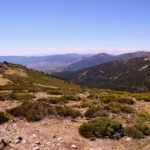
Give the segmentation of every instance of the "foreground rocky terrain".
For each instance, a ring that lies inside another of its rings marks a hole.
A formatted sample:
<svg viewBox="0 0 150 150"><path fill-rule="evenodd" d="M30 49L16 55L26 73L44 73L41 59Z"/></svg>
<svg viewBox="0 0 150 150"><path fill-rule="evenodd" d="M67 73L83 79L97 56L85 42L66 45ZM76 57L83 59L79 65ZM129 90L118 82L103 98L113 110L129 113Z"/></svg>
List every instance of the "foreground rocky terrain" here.
<svg viewBox="0 0 150 150"><path fill-rule="evenodd" d="M5 62L6 63L1 64L0 70L1 78L0 95L0 149L9 150L74 150L72 149L81 150L150 150L150 105L150 93L134 93L115 91L84 88L60 79L34 71L18 65L9 64Z"/></svg>

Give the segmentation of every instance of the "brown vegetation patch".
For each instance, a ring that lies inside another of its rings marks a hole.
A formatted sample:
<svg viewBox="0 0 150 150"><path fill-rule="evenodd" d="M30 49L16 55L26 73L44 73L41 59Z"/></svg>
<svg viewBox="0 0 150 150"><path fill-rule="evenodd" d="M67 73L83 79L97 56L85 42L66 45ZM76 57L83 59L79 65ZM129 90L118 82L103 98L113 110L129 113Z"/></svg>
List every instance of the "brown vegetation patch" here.
<svg viewBox="0 0 150 150"><path fill-rule="evenodd" d="M26 74L25 70L18 68L11 69L13 68L7 68L7 70L5 70L5 74L11 75L15 75L23 77L27 77L27 72Z"/></svg>
<svg viewBox="0 0 150 150"><path fill-rule="evenodd" d="M0 85L3 86L7 85L7 84L11 83L11 81L5 78L4 79L2 74L0 74Z"/></svg>

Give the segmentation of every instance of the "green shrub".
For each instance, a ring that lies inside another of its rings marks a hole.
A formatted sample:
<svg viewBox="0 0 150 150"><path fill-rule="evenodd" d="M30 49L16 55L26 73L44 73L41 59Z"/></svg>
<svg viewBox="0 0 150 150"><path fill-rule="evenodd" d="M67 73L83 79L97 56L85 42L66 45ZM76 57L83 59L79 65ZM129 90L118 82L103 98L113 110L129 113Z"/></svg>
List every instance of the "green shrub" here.
<svg viewBox="0 0 150 150"><path fill-rule="evenodd" d="M64 99L70 101L78 101L78 98L75 97L71 95L66 95L62 97Z"/></svg>
<svg viewBox="0 0 150 150"><path fill-rule="evenodd" d="M21 100L30 100L37 97L34 96L34 95L26 93L13 93L10 95L12 99Z"/></svg>
<svg viewBox="0 0 150 150"><path fill-rule="evenodd" d="M50 104L64 104L70 102L62 97L48 97L46 98L41 98L36 101L39 102L44 102Z"/></svg>
<svg viewBox="0 0 150 150"><path fill-rule="evenodd" d="M112 94L108 95L103 95L98 98L100 98L102 102L107 103L116 102L126 104L130 104L131 105L135 103L135 102L132 98L124 96L121 96L117 94Z"/></svg>
<svg viewBox="0 0 150 150"><path fill-rule="evenodd" d="M26 121L37 121L42 119L48 115L49 113L49 109L50 111L51 107L50 105L45 103L31 102L25 102L21 104L21 105L14 108L10 109L7 110L8 113L16 117L24 117L28 120Z"/></svg>
<svg viewBox="0 0 150 150"><path fill-rule="evenodd" d="M138 129L140 131L145 135L150 135L150 125L146 123L138 123L133 126Z"/></svg>
<svg viewBox="0 0 150 150"><path fill-rule="evenodd" d="M107 109L111 111L113 113L121 113L119 112L128 113L132 113L133 111L133 110L130 106L126 105L116 102L112 102L110 103L105 106L105 109Z"/></svg>
<svg viewBox="0 0 150 150"><path fill-rule="evenodd" d="M81 105L82 108L86 108L89 107L89 108L93 106L93 104L91 103L86 102L82 102Z"/></svg>
<svg viewBox="0 0 150 150"><path fill-rule="evenodd" d="M136 93L131 95L136 98L138 100L143 100L149 102L150 102L150 93Z"/></svg>
<svg viewBox="0 0 150 150"><path fill-rule="evenodd" d="M150 114L146 111L142 111L137 113L133 116L133 120L134 118L136 122L139 123L143 123L147 121L150 121Z"/></svg>
<svg viewBox="0 0 150 150"><path fill-rule="evenodd" d="M96 137L98 138L107 136L111 138L113 138L113 137L116 133L121 135L122 133L122 127L121 123L117 121L110 118L106 118L102 117L103 118L98 118L90 121L81 125L79 129L79 133L84 137L88 138L92 137Z"/></svg>
<svg viewBox="0 0 150 150"><path fill-rule="evenodd" d="M86 117L91 117L89 118L96 117L98 112L100 109L100 107L99 106L95 106L95 105L91 107L84 113L85 118Z"/></svg>
<svg viewBox="0 0 150 150"><path fill-rule="evenodd" d="M66 106L62 107L60 106L56 106L55 109L57 114L61 116L62 117L70 117L68 116L75 118L79 116L82 116L79 110L76 110L70 107Z"/></svg>
<svg viewBox="0 0 150 150"><path fill-rule="evenodd" d="M108 116L108 112L104 110L103 110L99 112L98 111L97 116L102 117L107 117Z"/></svg>
<svg viewBox="0 0 150 150"><path fill-rule="evenodd" d="M53 95L62 95L64 94L60 91L56 90L51 90L47 92L48 94Z"/></svg>
<svg viewBox="0 0 150 150"><path fill-rule="evenodd" d="M0 112L0 124L4 123L4 122L8 121L8 119L4 114L3 112Z"/></svg>
<svg viewBox="0 0 150 150"><path fill-rule="evenodd" d="M137 138L138 139L143 137L143 136L142 132L138 130L138 129L133 126L130 127L128 126L124 128L124 133L125 135L133 138Z"/></svg>

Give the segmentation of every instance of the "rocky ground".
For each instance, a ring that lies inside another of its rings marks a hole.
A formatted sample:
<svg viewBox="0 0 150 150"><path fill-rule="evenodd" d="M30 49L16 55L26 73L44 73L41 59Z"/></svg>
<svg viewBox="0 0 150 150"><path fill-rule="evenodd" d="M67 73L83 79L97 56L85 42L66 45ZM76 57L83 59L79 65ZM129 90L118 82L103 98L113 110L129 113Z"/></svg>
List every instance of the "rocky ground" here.
<svg viewBox="0 0 150 150"><path fill-rule="evenodd" d="M94 139L96 138L88 139L84 138L79 135L78 130L79 127L85 120L82 118L73 119L69 118L63 118L63 119L59 117L57 119L56 117L52 118L46 118L40 121L31 123L28 122L24 119L20 118L16 118L11 116L9 121L5 123L0 125L0 150L56 150L74 150L72 149L81 150L136 150L141 149L146 150L150 150L150 137L146 137L146 138L140 140L136 140L128 137L124 137L118 140L106 139ZM0 101L0 109L1 111L5 111L7 109L15 107L21 104L17 102L19 101ZM46 93L41 92L35 94L38 98L43 97L47 97ZM138 108L142 107L141 102L137 102ZM77 102L73 102L69 104L72 105L76 103ZM146 106L148 109L148 105L145 104L142 106Z"/></svg>
<svg viewBox="0 0 150 150"><path fill-rule="evenodd" d="M83 138L79 135L77 130L79 126L82 122L82 120L76 120L76 121L68 119L53 118L49 119L47 118L39 122L29 123L23 120L20 120L15 118L0 126L0 131L1 139L3 139L6 143L10 143L4 148L7 150L9 149L14 150L40 150L38 149L45 150L69 150L73 149L82 150L124 150L128 149L127 144L131 145L132 139L126 137L118 141L117 140L103 139L87 139Z"/></svg>

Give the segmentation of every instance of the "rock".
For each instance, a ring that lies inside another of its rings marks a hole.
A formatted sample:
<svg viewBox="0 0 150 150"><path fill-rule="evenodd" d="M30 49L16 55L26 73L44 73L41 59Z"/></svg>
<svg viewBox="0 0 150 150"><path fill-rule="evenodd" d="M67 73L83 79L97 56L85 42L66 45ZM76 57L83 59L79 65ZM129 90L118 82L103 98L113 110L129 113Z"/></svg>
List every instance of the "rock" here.
<svg viewBox="0 0 150 150"><path fill-rule="evenodd" d="M32 134L33 137L36 137L36 134Z"/></svg>
<svg viewBox="0 0 150 150"><path fill-rule="evenodd" d="M3 138L1 139L0 140L0 150L3 149L4 149L5 146L7 146L7 144L4 140Z"/></svg>
<svg viewBox="0 0 150 150"><path fill-rule="evenodd" d="M21 142L24 144L28 143L27 142L27 140L25 139Z"/></svg>
<svg viewBox="0 0 150 150"><path fill-rule="evenodd" d="M90 148L87 150L103 150L99 147L95 148Z"/></svg>
<svg viewBox="0 0 150 150"><path fill-rule="evenodd" d="M126 140L128 142L130 142L132 139L133 138L127 137Z"/></svg>
<svg viewBox="0 0 150 150"><path fill-rule="evenodd" d="M56 139L58 140L59 141L63 138L60 137Z"/></svg>
<svg viewBox="0 0 150 150"><path fill-rule="evenodd" d="M80 99L86 99L87 97L87 95L83 94L78 94L75 96L79 98L78 99L82 100Z"/></svg>
<svg viewBox="0 0 150 150"><path fill-rule="evenodd" d="M71 148L76 149L77 147L74 143L71 147Z"/></svg>
<svg viewBox="0 0 150 150"><path fill-rule="evenodd" d="M8 125L5 125L5 130L9 129L8 128Z"/></svg>
<svg viewBox="0 0 150 150"><path fill-rule="evenodd" d="M35 142L35 145L41 145L41 143L39 142Z"/></svg>
<svg viewBox="0 0 150 150"><path fill-rule="evenodd" d="M38 147L33 147L32 150L40 150L40 148Z"/></svg>
<svg viewBox="0 0 150 150"><path fill-rule="evenodd" d="M15 144L19 144L22 140L22 137L17 137L15 141Z"/></svg>
<svg viewBox="0 0 150 150"><path fill-rule="evenodd" d="M96 141L96 139L95 138L91 138L90 141Z"/></svg>

